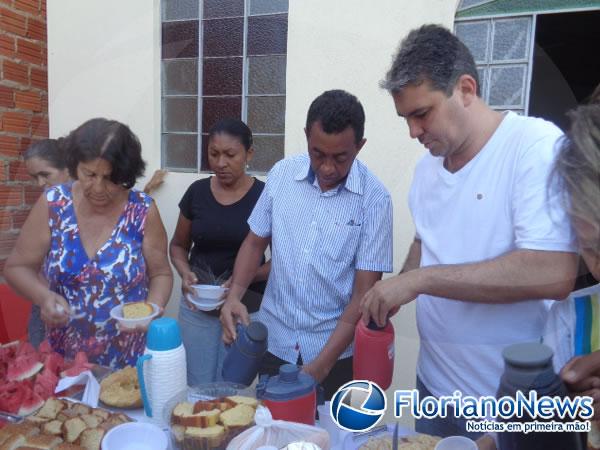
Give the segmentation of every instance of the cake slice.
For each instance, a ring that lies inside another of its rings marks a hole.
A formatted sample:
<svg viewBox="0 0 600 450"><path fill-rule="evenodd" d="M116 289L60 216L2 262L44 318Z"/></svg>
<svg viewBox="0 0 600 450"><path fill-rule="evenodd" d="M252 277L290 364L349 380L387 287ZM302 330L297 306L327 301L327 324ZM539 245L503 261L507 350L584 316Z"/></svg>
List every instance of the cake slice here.
<svg viewBox="0 0 600 450"><path fill-rule="evenodd" d="M225 436L225 428L219 424L214 426L205 428L193 427L188 427L185 429L184 440L184 448L197 448L201 449L210 448L219 448Z"/></svg>
<svg viewBox="0 0 600 450"><path fill-rule="evenodd" d="M35 415L36 417L52 419L55 419L59 413L60 413L66 408L66 404L62 401L51 397L46 400L46 401L42 407Z"/></svg>
<svg viewBox="0 0 600 450"><path fill-rule="evenodd" d="M64 443L64 442L54 447L54 449L52 450L85 450L85 448L78 445L69 443Z"/></svg>
<svg viewBox="0 0 600 450"><path fill-rule="evenodd" d="M132 319L143 318L151 315L154 311L153 307L149 303L143 302L134 302L125 304L122 309L123 318L128 319Z"/></svg>
<svg viewBox="0 0 600 450"><path fill-rule="evenodd" d="M58 420L52 420L42 425L42 429L41 427L42 432L48 435L52 435L61 436L62 434L62 422Z"/></svg>
<svg viewBox="0 0 600 450"><path fill-rule="evenodd" d="M76 417L69 419L63 423L63 437L66 442L72 443L76 441L79 437L82 432L87 428L87 424L79 417Z"/></svg>
<svg viewBox="0 0 600 450"><path fill-rule="evenodd" d="M246 396L242 396L236 395L237 396L232 396L226 397L226 399L232 402L236 405L243 404L256 408L258 405L258 400L255 398L250 397Z"/></svg>
<svg viewBox="0 0 600 450"><path fill-rule="evenodd" d="M80 436L79 441L79 445L83 447L87 450L99 450L105 433L105 430L101 428L91 428L83 431Z"/></svg>
<svg viewBox="0 0 600 450"><path fill-rule="evenodd" d="M223 425L227 428L243 427L248 426L253 422L255 413L255 409L249 405L243 404L238 404L238 405L222 413L220 418Z"/></svg>
<svg viewBox="0 0 600 450"><path fill-rule="evenodd" d="M25 445L31 447L41 449L50 449L59 444L63 442L63 439L57 436L46 435L44 434L40 434L27 438Z"/></svg>
<svg viewBox="0 0 600 450"><path fill-rule="evenodd" d="M208 411L201 411L196 414L189 415L185 415L181 417L181 425L188 427L195 427L206 428L214 426L218 424L221 413L220 409L215 409Z"/></svg>

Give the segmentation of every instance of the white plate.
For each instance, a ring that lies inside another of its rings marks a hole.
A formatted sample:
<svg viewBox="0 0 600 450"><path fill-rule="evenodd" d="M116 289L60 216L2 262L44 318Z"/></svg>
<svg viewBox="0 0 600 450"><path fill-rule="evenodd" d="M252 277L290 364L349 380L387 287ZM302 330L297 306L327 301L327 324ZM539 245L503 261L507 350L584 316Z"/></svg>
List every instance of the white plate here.
<svg viewBox="0 0 600 450"><path fill-rule="evenodd" d="M379 438L387 436L393 436L394 424L387 424L387 430L381 430L372 432L368 432L364 434L356 433L347 434L344 440L342 450L357 450L371 438ZM401 438L417 434L415 431L403 426L398 426L398 437ZM377 429L381 427L380 425L374 428Z"/></svg>
<svg viewBox="0 0 600 450"><path fill-rule="evenodd" d="M186 299L198 309L202 311L211 311L216 309L221 306L224 302L224 300L214 301L202 299L199 299L190 294L186 294Z"/></svg>

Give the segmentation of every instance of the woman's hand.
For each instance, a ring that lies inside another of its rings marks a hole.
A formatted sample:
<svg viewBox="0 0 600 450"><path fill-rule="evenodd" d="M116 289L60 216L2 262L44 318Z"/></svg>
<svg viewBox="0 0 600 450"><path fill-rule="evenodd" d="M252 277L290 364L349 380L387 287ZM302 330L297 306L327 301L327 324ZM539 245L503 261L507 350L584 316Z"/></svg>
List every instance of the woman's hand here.
<svg viewBox="0 0 600 450"><path fill-rule="evenodd" d="M187 271L182 276L182 291L184 295L194 295L194 291L191 286L198 283L198 279L196 275L193 271Z"/></svg>
<svg viewBox="0 0 600 450"><path fill-rule="evenodd" d="M48 292L40 304L42 320L50 327L64 326L70 321L70 306L64 298L58 294L49 290Z"/></svg>

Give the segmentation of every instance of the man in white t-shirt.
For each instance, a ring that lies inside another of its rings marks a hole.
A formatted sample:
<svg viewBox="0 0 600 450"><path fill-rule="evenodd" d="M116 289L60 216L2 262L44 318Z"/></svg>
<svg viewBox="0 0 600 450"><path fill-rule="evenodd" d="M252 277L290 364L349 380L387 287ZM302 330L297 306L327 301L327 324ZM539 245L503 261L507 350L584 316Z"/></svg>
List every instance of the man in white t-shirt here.
<svg viewBox="0 0 600 450"><path fill-rule="evenodd" d="M457 390L466 395L495 395L503 368L501 353L506 346L517 342L540 341L546 316L545 299L564 299L573 287L577 264L572 233L554 187L548 188L547 180L555 154L555 143L562 133L556 126L543 120L494 111L481 100L477 70L469 50L449 31L439 26L427 25L413 31L404 39L382 86L392 94L398 115L406 120L412 138L416 138L430 151L417 163L409 199L416 230L416 235L403 269L399 275L377 283L362 299L363 319L374 318L380 325L401 306L417 298L417 321L421 340L417 371L417 385L421 395L451 395ZM450 416L444 419L417 419L416 430L437 435L459 434L479 437L464 430L464 421Z"/></svg>

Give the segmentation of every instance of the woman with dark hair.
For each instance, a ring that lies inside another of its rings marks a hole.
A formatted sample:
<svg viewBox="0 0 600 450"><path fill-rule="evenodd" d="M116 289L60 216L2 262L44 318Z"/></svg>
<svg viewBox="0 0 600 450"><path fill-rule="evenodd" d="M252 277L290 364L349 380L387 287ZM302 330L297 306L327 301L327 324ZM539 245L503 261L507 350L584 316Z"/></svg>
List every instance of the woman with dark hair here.
<svg viewBox="0 0 600 450"><path fill-rule="evenodd" d="M209 132L208 143L208 163L215 176L194 182L187 190L179 204L180 212L175 232L170 244L171 259L182 280L183 297L180 306L179 319L187 355L188 384L192 386L220 379L225 349L221 337L221 327L218 310L205 312L197 310L185 297L192 294L191 285L198 283L213 284L219 280L227 280L232 271L237 253L249 230L247 220L264 187L264 183L246 174L247 165L253 156L252 133L246 124L236 119L224 119L216 124ZM269 270L263 256L262 266L245 295L244 301L250 312L258 311Z"/></svg>
<svg viewBox="0 0 600 450"><path fill-rule="evenodd" d="M60 146L61 139L46 139L33 143L23 154L23 158L29 175L37 182L38 186L46 188L69 181L69 174L65 156Z"/></svg>
<svg viewBox="0 0 600 450"><path fill-rule="evenodd" d="M23 153L23 157L27 171L31 177L40 187L49 188L54 185L65 183L70 180L65 157L60 145L61 140L51 139L46 139L34 143ZM37 347L45 337L45 327L41 318L41 314L39 306L33 305L28 326L28 338L30 343Z"/></svg>
<svg viewBox="0 0 600 450"><path fill-rule="evenodd" d="M164 308L169 298L172 286L172 276L166 252L167 237L156 206L150 197L132 188L145 169L139 140L125 124L114 121L98 118L87 121L67 136L64 147L69 171L75 182L49 188L35 204L6 263L4 274L8 282L15 290L41 308L41 315L48 328L48 339L53 349L71 359L79 351L84 351L91 362L118 368L135 363L145 347L145 333L139 329L129 333L121 332L109 314L111 309L120 304L145 300ZM47 285L38 276L42 266Z"/></svg>

